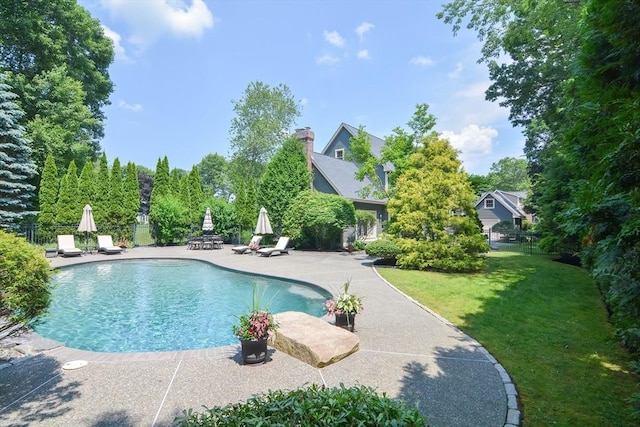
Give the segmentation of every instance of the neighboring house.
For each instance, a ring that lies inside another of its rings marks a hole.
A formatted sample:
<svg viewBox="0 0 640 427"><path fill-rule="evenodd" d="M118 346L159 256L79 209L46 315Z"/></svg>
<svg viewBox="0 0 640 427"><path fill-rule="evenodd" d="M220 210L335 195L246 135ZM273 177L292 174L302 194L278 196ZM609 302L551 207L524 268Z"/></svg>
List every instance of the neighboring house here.
<svg viewBox="0 0 640 427"><path fill-rule="evenodd" d="M490 232L493 226L502 221L509 221L518 229L522 228L522 221L526 219L533 223L536 219L524 211L524 201L526 198L526 192L520 191L504 191L496 190L489 192L483 193L475 205L479 218L483 225L483 232Z"/></svg>
<svg viewBox="0 0 640 427"><path fill-rule="evenodd" d="M372 182L367 178L359 182L355 177L358 167L355 163L349 160L350 148L350 138L358 136L358 128L342 123L320 153L313 152L314 134L310 128L296 129L296 136L304 142L309 161L308 165L312 171L312 189L320 192L339 195L353 202L356 210L371 212L377 218L377 225L365 239L372 240L376 239L382 230L382 222L388 219L386 208L387 199L378 199L372 195L364 196L359 192ZM384 141L378 137L368 134L374 156L379 157ZM380 166L377 171L381 181L386 184L389 168ZM345 241L353 240L354 230L346 230L344 237Z"/></svg>

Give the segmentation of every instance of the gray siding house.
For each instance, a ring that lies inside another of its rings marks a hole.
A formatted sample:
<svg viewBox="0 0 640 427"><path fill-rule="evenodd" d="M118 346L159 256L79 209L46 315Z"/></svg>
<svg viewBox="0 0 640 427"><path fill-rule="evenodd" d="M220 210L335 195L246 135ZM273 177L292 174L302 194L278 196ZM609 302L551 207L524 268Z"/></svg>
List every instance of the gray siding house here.
<svg viewBox="0 0 640 427"><path fill-rule="evenodd" d="M526 198L526 192L516 191L511 192L498 190L483 193L475 205L479 218L483 225L483 232L490 232L493 226L502 221L510 221L517 228L521 228L523 219L527 219L533 223L535 218L524 212L524 201Z"/></svg>

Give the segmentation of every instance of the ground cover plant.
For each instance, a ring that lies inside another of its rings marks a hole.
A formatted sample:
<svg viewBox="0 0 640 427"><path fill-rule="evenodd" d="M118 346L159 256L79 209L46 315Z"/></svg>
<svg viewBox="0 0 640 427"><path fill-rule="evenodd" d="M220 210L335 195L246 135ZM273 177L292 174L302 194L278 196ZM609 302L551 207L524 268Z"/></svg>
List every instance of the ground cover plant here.
<svg viewBox="0 0 640 427"><path fill-rule="evenodd" d="M254 396L245 402L229 404L225 406L209 408L199 414L190 409L185 411L184 416L177 419L178 426L185 427L223 426L227 427L242 426L348 426L354 425L374 426L422 426L426 424L426 419L420 415L417 409L408 405L401 401L388 398L385 394L379 395L372 388L363 386L327 388L315 385L309 387L288 391L272 391Z"/></svg>
<svg viewBox="0 0 640 427"><path fill-rule="evenodd" d="M524 425L605 425L626 426L637 425L638 419L633 419L626 399L638 389L637 378L629 368L630 355L618 344L596 285L583 269L553 261L548 257L506 252L494 252L489 255L487 268L484 272L471 274L452 274L379 268L380 274L396 287L450 321L485 346L503 365L516 383L523 406Z"/></svg>

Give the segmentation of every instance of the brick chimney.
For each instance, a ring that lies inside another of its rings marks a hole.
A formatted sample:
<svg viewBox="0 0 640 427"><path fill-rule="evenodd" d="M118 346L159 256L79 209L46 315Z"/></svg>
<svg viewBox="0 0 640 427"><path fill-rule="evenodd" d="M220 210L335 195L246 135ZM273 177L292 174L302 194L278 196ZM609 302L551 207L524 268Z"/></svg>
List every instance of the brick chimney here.
<svg viewBox="0 0 640 427"><path fill-rule="evenodd" d="M307 160L307 165L310 171L312 170L312 158L314 146L315 135L309 126L301 129L296 129L295 136L304 143Z"/></svg>

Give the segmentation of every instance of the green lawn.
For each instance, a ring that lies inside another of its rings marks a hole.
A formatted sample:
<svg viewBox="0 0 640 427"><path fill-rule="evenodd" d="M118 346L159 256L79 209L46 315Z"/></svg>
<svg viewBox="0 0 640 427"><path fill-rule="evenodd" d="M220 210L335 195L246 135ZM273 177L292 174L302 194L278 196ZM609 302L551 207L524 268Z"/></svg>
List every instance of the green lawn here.
<svg viewBox="0 0 640 427"><path fill-rule="evenodd" d="M584 269L552 261L547 257L505 252L493 252L489 255L487 271L475 274L448 274L400 270L393 268L378 268L379 273L393 285L456 325L486 347L508 371L517 386L523 406L524 426L635 426L640 422L632 418L625 400L638 389L637 377L628 370L629 355L616 341L598 290Z"/></svg>

